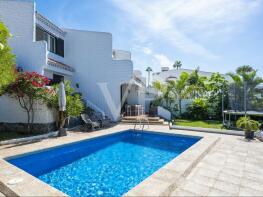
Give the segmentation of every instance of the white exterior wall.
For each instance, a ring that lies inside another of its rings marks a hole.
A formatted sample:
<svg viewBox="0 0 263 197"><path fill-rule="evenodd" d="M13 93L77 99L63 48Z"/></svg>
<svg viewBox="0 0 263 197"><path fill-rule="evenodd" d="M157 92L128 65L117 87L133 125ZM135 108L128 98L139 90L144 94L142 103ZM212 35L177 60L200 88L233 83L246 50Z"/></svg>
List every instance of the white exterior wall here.
<svg viewBox="0 0 263 197"><path fill-rule="evenodd" d="M73 80L73 86L78 82L80 86L79 91L83 93L83 97L99 109L105 112L105 114L115 121L119 119L121 99L120 90L121 84L129 82L132 77L133 67L130 52L120 51L117 52L117 59L113 59L112 38L111 34L107 33L92 32L72 30L65 30L66 34L63 35L44 23L36 17L36 12L34 0L0 0L0 19L6 24L13 36L10 40L10 44L16 57L17 65L22 67L26 71L34 71L53 79L53 73L64 75L66 79ZM65 58L58 56L47 51L47 42L43 41L35 42L35 29L37 24L41 26L46 30L60 38L64 39L65 45ZM47 64L48 57L73 67L76 71L75 73L58 68Z"/></svg>
<svg viewBox="0 0 263 197"><path fill-rule="evenodd" d="M126 99L127 103L127 104L132 105L143 105L144 107L145 103L145 93L142 88L139 87L135 85L130 86L130 88L131 89L127 90L128 86L129 85L124 85L123 87L122 85L122 91L124 95L125 91L130 91L129 92L129 94L128 94Z"/></svg>
<svg viewBox="0 0 263 197"><path fill-rule="evenodd" d="M113 50L113 59L116 60L131 60L131 53L127 51L119 50Z"/></svg>
<svg viewBox="0 0 263 197"><path fill-rule="evenodd" d="M26 111L21 108L19 104L18 100L17 100L6 95L4 95L0 97L0 107L1 111L0 116L0 122L3 123L27 123L27 115ZM39 123L43 124L50 123L54 123L56 120L56 114L44 104L35 104L35 114L34 123Z"/></svg>
<svg viewBox="0 0 263 197"><path fill-rule="evenodd" d="M73 66L76 70L75 76L73 76L75 83L79 83L81 92L82 92L84 98L99 108L103 110L108 117L115 121L119 120L121 99L120 90L121 84L129 81L132 77L133 65L131 61L114 61L112 58L112 36L108 33L90 32L86 31L70 30L65 30L67 33L65 41L65 59L68 64Z"/></svg>
<svg viewBox="0 0 263 197"><path fill-rule="evenodd" d="M34 71L43 74L43 68L46 64L47 50L47 46L46 42L40 41L42 42L33 42L35 39L35 4L31 1L6 0L0 0L0 20L4 22L7 27L9 28L10 32L13 36L10 40L10 45L13 49L14 54L16 55L17 65L22 67L26 70Z"/></svg>

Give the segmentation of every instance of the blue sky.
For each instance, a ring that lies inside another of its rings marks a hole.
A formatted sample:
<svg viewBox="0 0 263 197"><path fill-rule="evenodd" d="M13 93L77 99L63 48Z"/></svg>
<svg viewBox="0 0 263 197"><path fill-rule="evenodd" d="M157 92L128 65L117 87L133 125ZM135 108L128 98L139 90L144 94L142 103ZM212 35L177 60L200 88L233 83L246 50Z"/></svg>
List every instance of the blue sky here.
<svg viewBox="0 0 263 197"><path fill-rule="evenodd" d="M59 26L63 27L94 31L112 32L113 38L113 47L117 49L122 49L131 51L135 69L145 70L147 66L151 66L154 71L159 71L161 66L172 66L175 60L181 60L183 64L183 68L188 68L193 69L199 66L201 70L225 73L230 71L234 71L238 66L246 64L250 65L259 70L259 74L263 77L263 0L129 0L36 0L37 4L37 10Z"/></svg>

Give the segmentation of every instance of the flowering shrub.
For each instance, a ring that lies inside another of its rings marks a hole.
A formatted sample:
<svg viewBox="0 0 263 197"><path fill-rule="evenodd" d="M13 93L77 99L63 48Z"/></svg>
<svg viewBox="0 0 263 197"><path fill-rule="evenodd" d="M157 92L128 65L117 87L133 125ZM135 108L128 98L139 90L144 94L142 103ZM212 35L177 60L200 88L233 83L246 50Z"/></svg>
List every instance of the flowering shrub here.
<svg viewBox="0 0 263 197"><path fill-rule="evenodd" d="M48 97L50 97L55 94L55 91L46 87L49 83L50 82L48 78L39 74L35 72L21 72L23 73L18 73L16 80L13 84L11 84L8 90L9 95L15 98L19 101L20 107L27 111L28 132L31 132L34 120L34 106L35 102L40 100L44 101L48 100Z"/></svg>

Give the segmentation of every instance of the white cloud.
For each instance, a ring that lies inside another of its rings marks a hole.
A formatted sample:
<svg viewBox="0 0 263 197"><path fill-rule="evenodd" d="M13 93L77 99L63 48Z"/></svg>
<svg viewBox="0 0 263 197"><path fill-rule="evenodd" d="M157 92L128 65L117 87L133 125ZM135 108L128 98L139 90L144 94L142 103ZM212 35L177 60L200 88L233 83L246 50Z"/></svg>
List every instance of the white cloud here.
<svg viewBox="0 0 263 197"><path fill-rule="evenodd" d="M147 47L143 47L142 50L146 55L150 55L152 52L152 50L151 49Z"/></svg>
<svg viewBox="0 0 263 197"><path fill-rule="evenodd" d="M163 54L155 54L154 57L158 62L161 67L171 67L173 65L173 61L168 58L168 57Z"/></svg>
<svg viewBox="0 0 263 197"><path fill-rule="evenodd" d="M211 59L218 58L218 56L205 47L196 37L203 35L213 36L216 38L222 37L224 33L228 34L233 31L236 31L246 20L250 16L260 7L262 0L143 0L134 0L130 1L124 0L112 0L115 4L117 6L126 13L126 16L135 26L132 31L139 32L139 36L137 32L138 40L153 39L163 40L185 53L196 55Z"/></svg>

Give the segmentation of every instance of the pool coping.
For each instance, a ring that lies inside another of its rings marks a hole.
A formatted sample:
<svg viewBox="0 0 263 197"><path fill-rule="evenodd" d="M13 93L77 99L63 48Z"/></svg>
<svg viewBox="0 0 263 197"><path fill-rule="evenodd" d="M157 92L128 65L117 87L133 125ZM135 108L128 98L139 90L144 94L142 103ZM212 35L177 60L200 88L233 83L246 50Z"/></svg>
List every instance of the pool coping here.
<svg viewBox="0 0 263 197"><path fill-rule="evenodd" d="M123 196L169 196L183 181L190 173L191 171L198 163L216 144L220 139L220 137L212 137L204 137L198 142L192 146L180 155L165 165L153 174L147 178L139 184L125 194Z"/></svg>
<svg viewBox="0 0 263 197"><path fill-rule="evenodd" d="M181 126L175 125L171 125L170 128L172 129L188 131L192 131L201 132L217 134L231 135L238 136L244 136L244 131L238 130L233 130L219 129L209 128L197 127Z"/></svg>
<svg viewBox="0 0 263 197"><path fill-rule="evenodd" d="M161 168L152 175L136 186L124 195L127 196L160 196L169 195L174 190L184 177L188 175L193 167L198 163L198 161L204 157L220 138L212 136L204 136L199 134L193 135L183 135L175 133L171 130L163 131L159 131L151 130L151 132L180 135L184 136L203 137L198 142ZM5 161L4 158L13 157L37 151L41 151L52 148L82 141L112 134L123 132L125 130L109 131L105 132L101 131L92 133L74 139L70 139L58 141L57 143L45 143L41 146L36 146L25 148L19 151L7 151L0 154L0 191L7 196L67 196L66 194L41 181L35 177Z"/></svg>

